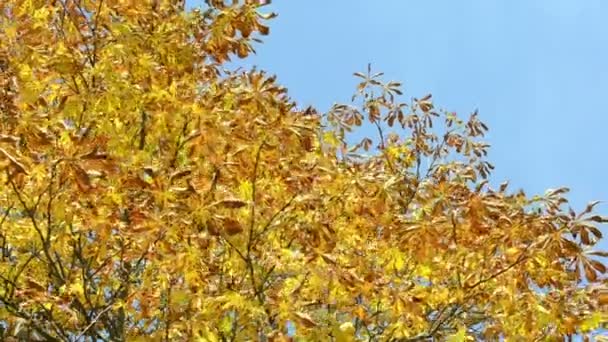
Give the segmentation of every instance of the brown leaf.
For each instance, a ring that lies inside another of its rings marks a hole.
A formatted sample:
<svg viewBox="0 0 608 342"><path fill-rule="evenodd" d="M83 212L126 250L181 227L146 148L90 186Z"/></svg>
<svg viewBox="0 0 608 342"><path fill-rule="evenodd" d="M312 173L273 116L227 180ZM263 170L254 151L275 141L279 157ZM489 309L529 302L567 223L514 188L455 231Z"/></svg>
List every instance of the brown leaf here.
<svg viewBox="0 0 608 342"><path fill-rule="evenodd" d="M317 324L308 314L299 312L295 312L294 314L300 323L302 323L305 327L309 328L313 328L317 326Z"/></svg>
<svg viewBox="0 0 608 342"><path fill-rule="evenodd" d="M249 52L247 46L243 44L240 44L237 49L237 53L238 57L243 58L247 57Z"/></svg>
<svg viewBox="0 0 608 342"><path fill-rule="evenodd" d="M193 130L185 137L183 142L182 143L188 142L200 136L201 134L200 130Z"/></svg>
<svg viewBox="0 0 608 342"><path fill-rule="evenodd" d="M224 229L228 235L234 235L242 232L243 231L243 227L242 226L238 220L231 218L225 217L221 219L223 224Z"/></svg>
<svg viewBox="0 0 608 342"><path fill-rule="evenodd" d="M13 167L17 170L18 173L23 173L27 174L27 172L24 165L21 163L14 157L5 150L2 148L0 148L0 154L4 155L4 157L8 159Z"/></svg>
<svg viewBox="0 0 608 342"><path fill-rule="evenodd" d="M270 30L268 26L263 25L259 24L261 25L258 25L258 31L259 31L261 35L268 35Z"/></svg>
<svg viewBox="0 0 608 342"><path fill-rule="evenodd" d="M588 229L596 238L601 239L603 235L601 231L596 227L594 226L589 226Z"/></svg>
<svg viewBox="0 0 608 342"><path fill-rule="evenodd" d="M581 237L581 242L586 245L590 245L591 242L589 236L588 230L584 228L583 227L580 231Z"/></svg>
<svg viewBox="0 0 608 342"><path fill-rule="evenodd" d="M330 264L335 265L337 264L336 260L330 255L328 254L323 253L325 254L321 254L322 259L327 263Z"/></svg>
<svg viewBox="0 0 608 342"><path fill-rule="evenodd" d="M155 226L147 224L143 224L141 225L135 225L132 227L131 228L130 232L133 233L140 233L153 230Z"/></svg>
<svg viewBox="0 0 608 342"><path fill-rule="evenodd" d="M57 108L57 112L62 112L65 107L66 101L67 103L68 96L64 95L65 96L62 96L58 104Z"/></svg>
<svg viewBox="0 0 608 342"><path fill-rule="evenodd" d="M215 206L221 206L226 208L235 209L241 208L247 205L247 202L244 201L239 199L229 198L228 199L224 199L217 202L212 205Z"/></svg>
<svg viewBox="0 0 608 342"><path fill-rule="evenodd" d="M17 143L20 141L20 138L15 136L10 135L0 134L0 142Z"/></svg>
<svg viewBox="0 0 608 342"><path fill-rule="evenodd" d="M94 160L99 159L107 159L108 157L107 153L101 152L96 149L95 149L79 157L82 159L90 159Z"/></svg>
<svg viewBox="0 0 608 342"><path fill-rule="evenodd" d="M608 223L608 217L606 217L598 215L595 215L590 217L589 216L588 220L591 221L599 223Z"/></svg>
<svg viewBox="0 0 608 342"><path fill-rule="evenodd" d="M217 224L216 220L212 219L211 219L206 222L206 226L208 233L214 236L218 236L220 235L220 231Z"/></svg>
<svg viewBox="0 0 608 342"><path fill-rule="evenodd" d="M593 282L595 282L597 279L597 275L595 271L591 266L590 264L585 262L583 265L584 267L584 272L586 277L588 281Z"/></svg>
<svg viewBox="0 0 608 342"><path fill-rule="evenodd" d="M309 152L313 150L312 138L308 135L306 135L300 139L301 147L305 150Z"/></svg>
<svg viewBox="0 0 608 342"><path fill-rule="evenodd" d="M605 265L601 262L596 260L589 260L589 261L595 270L599 271L600 273L605 274L607 270Z"/></svg>
<svg viewBox="0 0 608 342"><path fill-rule="evenodd" d="M432 103L426 101L422 101L418 103L418 104L420 108L423 112L429 112L433 107Z"/></svg>
<svg viewBox="0 0 608 342"><path fill-rule="evenodd" d="M122 186L125 188L137 188L135 189L141 188L143 189L151 187L149 186L151 185L147 183L137 176L132 176L123 181Z"/></svg>
<svg viewBox="0 0 608 342"><path fill-rule="evenodd" d="M380 118L380 109L378 105L376 104L371 104L369 107L369 121L373 123L379 120Z"/></svg>
<svg viewBox="0 0 608 342"><path fill-rule="evenodd" d="M77 185L81 191L85 192L91 189L91 182L89 176L86 171L79 166L79 165L72 163L70 165L77 184Z"/></svg>
<svg viewBox="0 0 608 342"><path fill-rule="evenodd" d="M42 292L45 292L47 289L43 286L34 281L34 280L29 279L25 281L28 288L29 289L31 289Z"/></svg>
<svg viewBox="0 0 608 342"><path fill-rule="evenodd" d="M555 195L557 195L566 193L570 191L570 189L566 187L561 187L563 188L554 189L550 189L546 191L547 197L557 196Z"/></svg>
<svg viewBox="0 0 608 342"><path fill-rule="evenodd" d="M602 257L608 257L608 252L602 251L593 251L588 253L590 255L594 255Z"/></svg>
<svg viewBox="0 0 608 342"><path fill-rule="evenodd" d="M601 203L601 201L593 201L589 203L588 203L585 209L582 214L590 213L597 204Z"/></svg>
<svg viewBox="0 0 608 342"><path fill-rule="evenodd" d="M182 178L191 174L191 170L180 170L182 171L177 171L172 173L170 176L170 181L171 183L176 180Z"/></svg>

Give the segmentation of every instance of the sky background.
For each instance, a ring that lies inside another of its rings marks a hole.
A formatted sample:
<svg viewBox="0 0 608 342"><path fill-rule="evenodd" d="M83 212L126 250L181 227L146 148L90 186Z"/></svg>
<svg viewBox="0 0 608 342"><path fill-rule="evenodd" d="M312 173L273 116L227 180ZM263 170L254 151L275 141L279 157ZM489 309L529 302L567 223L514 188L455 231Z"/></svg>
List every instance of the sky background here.
<svg viewBox="0 0 608 342"><path fill-rule="evenodd" d="M247 66L255 65L278 76L278 80L288 88L292 97L302 106L312 105L325 112L334 102L348 102L356 84L352 72L363 71L370 62L375 70L385 72L386 77L404 83L405 99L432 93L436 106L467 116L477 108L482 121L488 124L490 131L486 139L492 146L488 158L496 167L491 184L508 180L514 189L523 188L529 195L543 193L548 188L567 186L572 189L569 197L574 208L579 212L590 200L608 200L608 165L606 150L608 143L608 2L601 0L468 0L464 1L442 0L358 0L276 0L264 9L280 14L270 22L271 32L257 48L257 55L240 64ZM608 203L597 207L601 213L608 214ZM605 238L601 247L608 248Z"/></svg>

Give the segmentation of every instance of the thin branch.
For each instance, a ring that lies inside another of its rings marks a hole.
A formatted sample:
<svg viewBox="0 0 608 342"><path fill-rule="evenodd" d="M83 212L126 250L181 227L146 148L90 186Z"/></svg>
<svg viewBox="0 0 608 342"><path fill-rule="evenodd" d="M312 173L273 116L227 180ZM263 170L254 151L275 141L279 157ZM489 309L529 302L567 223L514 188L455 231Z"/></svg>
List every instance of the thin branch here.
<svg viewBox="0 0 608 342"><path fill-rule="evenodd" d="M26 260L21 267L19 267L16 273L13 277L13 287L10 292L11 297L13 295L14 291L17 287L16 284L18 281L18 279L23 272L27 267L30 262L36 257L36 253L32 253Z"/></svg>
<svg viewBox="0 0 608 342"><path fill-rule="evenodd" d="M0 229L10 214L10 212L13 208L15 206L11 203L8 208L5 209L5 212L1 220L0 221Z"/></svg>
<svg viewBox="0 0 608 342"><path fill-rule="evenodd" d="M97 62L98 40L98 35L99 19L103 2L103 0L99 0L98 8L97 8L91 29L93 37L92 65L93 68ZM91 82L93 88L95 88L96 83L96 79L93 74Z"/></svg>
<svg viewBox="0 0 608 342"><path fill-rule="evenodd" d="M452 218L452 235L453 243L457 246L458 246L458 242L457 229L456 222L454 218ZM457 279L459 287L462 288L463 284L462 283L462 279L461 270L457 268L456 276L457 274ZM462 259L461 266L464 262L464 256Z"/></svg>
<svg viewBox="0 0 608 342"><path fill-rule="evenodd" d="M275 212L271 218L269 220L255 236L254 238L254 242L258 240L262 235L266 233L271 226L275 219L289 207L293 201L298 195L299 194L294 194L279 210Z"/></svg>
<svg viewBox="0 0 608 342"><path fill-rule="evenodd" d="M260 294L255 280L255 272L253 266L253 261L251 257L251 251L254 240L253 241L254 236L255 218L256 201L257 173L262 149L265 144L265 140L259 146L256 154L254 168L251 179L252 189L252 194L249 226L247 247L246 256L246 261L250 276L253 289L261 304L263 304L264 300Z"/></svg>
<svg viewBox="0 0 608 342"><path fill-rule="evenodd" d="M85 37L79 25L76 21L70 14L70 12L67 7L64 1L59 1L63 8L65 13L68 17L73 25L75 29L79 34L82 40L82 42L87 53L86 56L90 64L94 66L94 62L92 58L92 54L89 45L87 37ZM88 21L84 12L78 3L74 2L80 13L82 17L87 24L88 27L91 28L90 22Z"/></svg>
<svg viewBox="0 0 608 342"><path fill-rule="evenodd" d="M112 305L109 305L99 313L83 330L76 336L75 341L77 341L91 328L97 323L102 316L112 308Z"/></svg>
<svg viewBox="0 0 608 342"><path fill-rule="evenodd" d="M167 342L169 341L169 337L171 322L170 318L171 310L170 303L172 287L171 281L170 279L167 291L167 297L165 309L165 331L164 333L165 337L165 341Z"/></svg>
<svg viewBox="0 0 608 342"><path fill-rule="evenodd" d="M265 141L260 144L257 152L251 181L252 187L252 194L250 215L249 234L247 248L247 256L249 259L253 240L255 220L256 199L257 181L257 174L261 153L262 150L265 144Z"/></svg>
<svg viewBox="0 0 608 342"><path fill-rule="evenodd" d="M248 258L226 237L222 236L223 240L227 242L230 247L234 249L242 260L246 263L248 262Z"/></svg>
<svg viewBox="0 0 608 342"><path fill-rule="evenodd" d="M139 144L138 146L139 150L143 150L145 146L146 138L146 125L148 117L146 111L142 110L141 113L141 120L139 134Z"/></svg>
<svg viewBox="0 0 608 342"><path fill-rule="evenodd" d="M220 176L220 170L218 167L214 167L214 170L212 178L211 184L208 190L204 195L204 199L211 198L211 200L214 200L214 193L218 183Z"/></svg>
<svg viewBox="0 0 608 342"><path fill-rule="evenodd" d="M456 317L457 314L460 308L458 305L455 305L447 316L437 322L434 326L429 333L430 336L434 336L437 331L446 323Z"/></svg>
<svg viewBox="0 0 608 342"><path fill-rule="evenodd" d="M24 208L28 217L32 223L33 227L41 240L44 253L51 268L51 270L58 279L63 283L62 275L57 268L49 250L50 244L50 236L46 237L46 240L39 226L35 217L35 209L29 207L22 196L20 191L17 188L12 178L13 177L9 177L9 182L17 196L20 203Z"/></svg>
<svg viewBox="0 0 608 342"><path fill-rule="evenodd" d="M516 266L522 262L527 259L525 253L521 253L517 260L508 266L502 269L497 272L486 278L481 279L475 283L471 285L466 287L468 290L473 289L480 285L489 281L503 274Z"/></svg>
<svg viewBox="0 0 608 342"><path fill-rule="evenodd" d="M383 131L378 121L373 122L375 123L376 128L377 128L380 140L380 147L383 151L385 149L384 136Z"/></svg>
<svg viewBox="0 0 608 342"><path fill-rule="evenodd" d="M183 139L185 136L188 128L189 120L187 117L178 136L175 143L175 150L173 155L170 161L170 165L171 167L175 167L175 162L176 164L179 154L180 150L183 148L188 141L187 139Z"/></svg>

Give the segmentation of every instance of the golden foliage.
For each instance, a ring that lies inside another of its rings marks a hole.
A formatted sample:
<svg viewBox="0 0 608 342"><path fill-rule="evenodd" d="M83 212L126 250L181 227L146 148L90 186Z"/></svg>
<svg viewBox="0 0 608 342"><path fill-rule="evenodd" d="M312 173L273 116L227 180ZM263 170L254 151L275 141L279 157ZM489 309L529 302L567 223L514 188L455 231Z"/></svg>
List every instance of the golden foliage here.
<svg viewBox="0 0 608 342"><path fill-rule="evenodd" d="M310 340L477 340L552 340L566 335L590 333L607 324L606 253L591 249L603 235L596 226L607 219L592 213L595 202L579 214L563 211L565 188L530 198L523 193L489 188L486 179L494 167L484 159L488 145L479 140L487 129L474 112L468 119L436 109L430 95L401 104L399 83L382 81L381 74L355 73L361 79L351 105L336 105L327 113L298 109L274 77L258 70L224 71L228 59L250 55L257 34L268 34L261 1L209 1L203 9L186 11L179 0L7 0L0 2L0 211L0 323L3 340L153 340L289 340L291 334ZM351 145L346 134L364 123L378 131L378 136Z"/></svg>

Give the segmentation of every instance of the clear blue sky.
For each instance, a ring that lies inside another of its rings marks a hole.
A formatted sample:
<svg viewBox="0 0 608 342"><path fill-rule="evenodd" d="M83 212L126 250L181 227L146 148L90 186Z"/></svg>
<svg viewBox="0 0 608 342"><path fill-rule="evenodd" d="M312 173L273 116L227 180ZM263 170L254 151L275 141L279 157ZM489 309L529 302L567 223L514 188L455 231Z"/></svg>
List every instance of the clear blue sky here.
<svg viewBox="0 0 608 342"><path fill-rule="evenodd" d="M514 188L522 188L529 194L543 193L546 189L565 185L573 189L569 197L577 212L590 200L608 200L608 163L606 150L608 140L608 2L603 0L470 0L464 1L442 0L357 0L276 0L266 8L280 15L270 23L271 33L257 49L259 54L241 65L255 65L277 75L280 82L288 87L291 96L303 106L311 104L324 111L334 102L347 102L355 86L354 71L363 71L368 62L391 78L404 83L407 98L433 93L436 105L463 115L479 108L481 118L491 128L487 139L492 146L488 159L496 166L492 184L509 180ZM597 207L603 213L608 215L608 203Z"/></svg>

